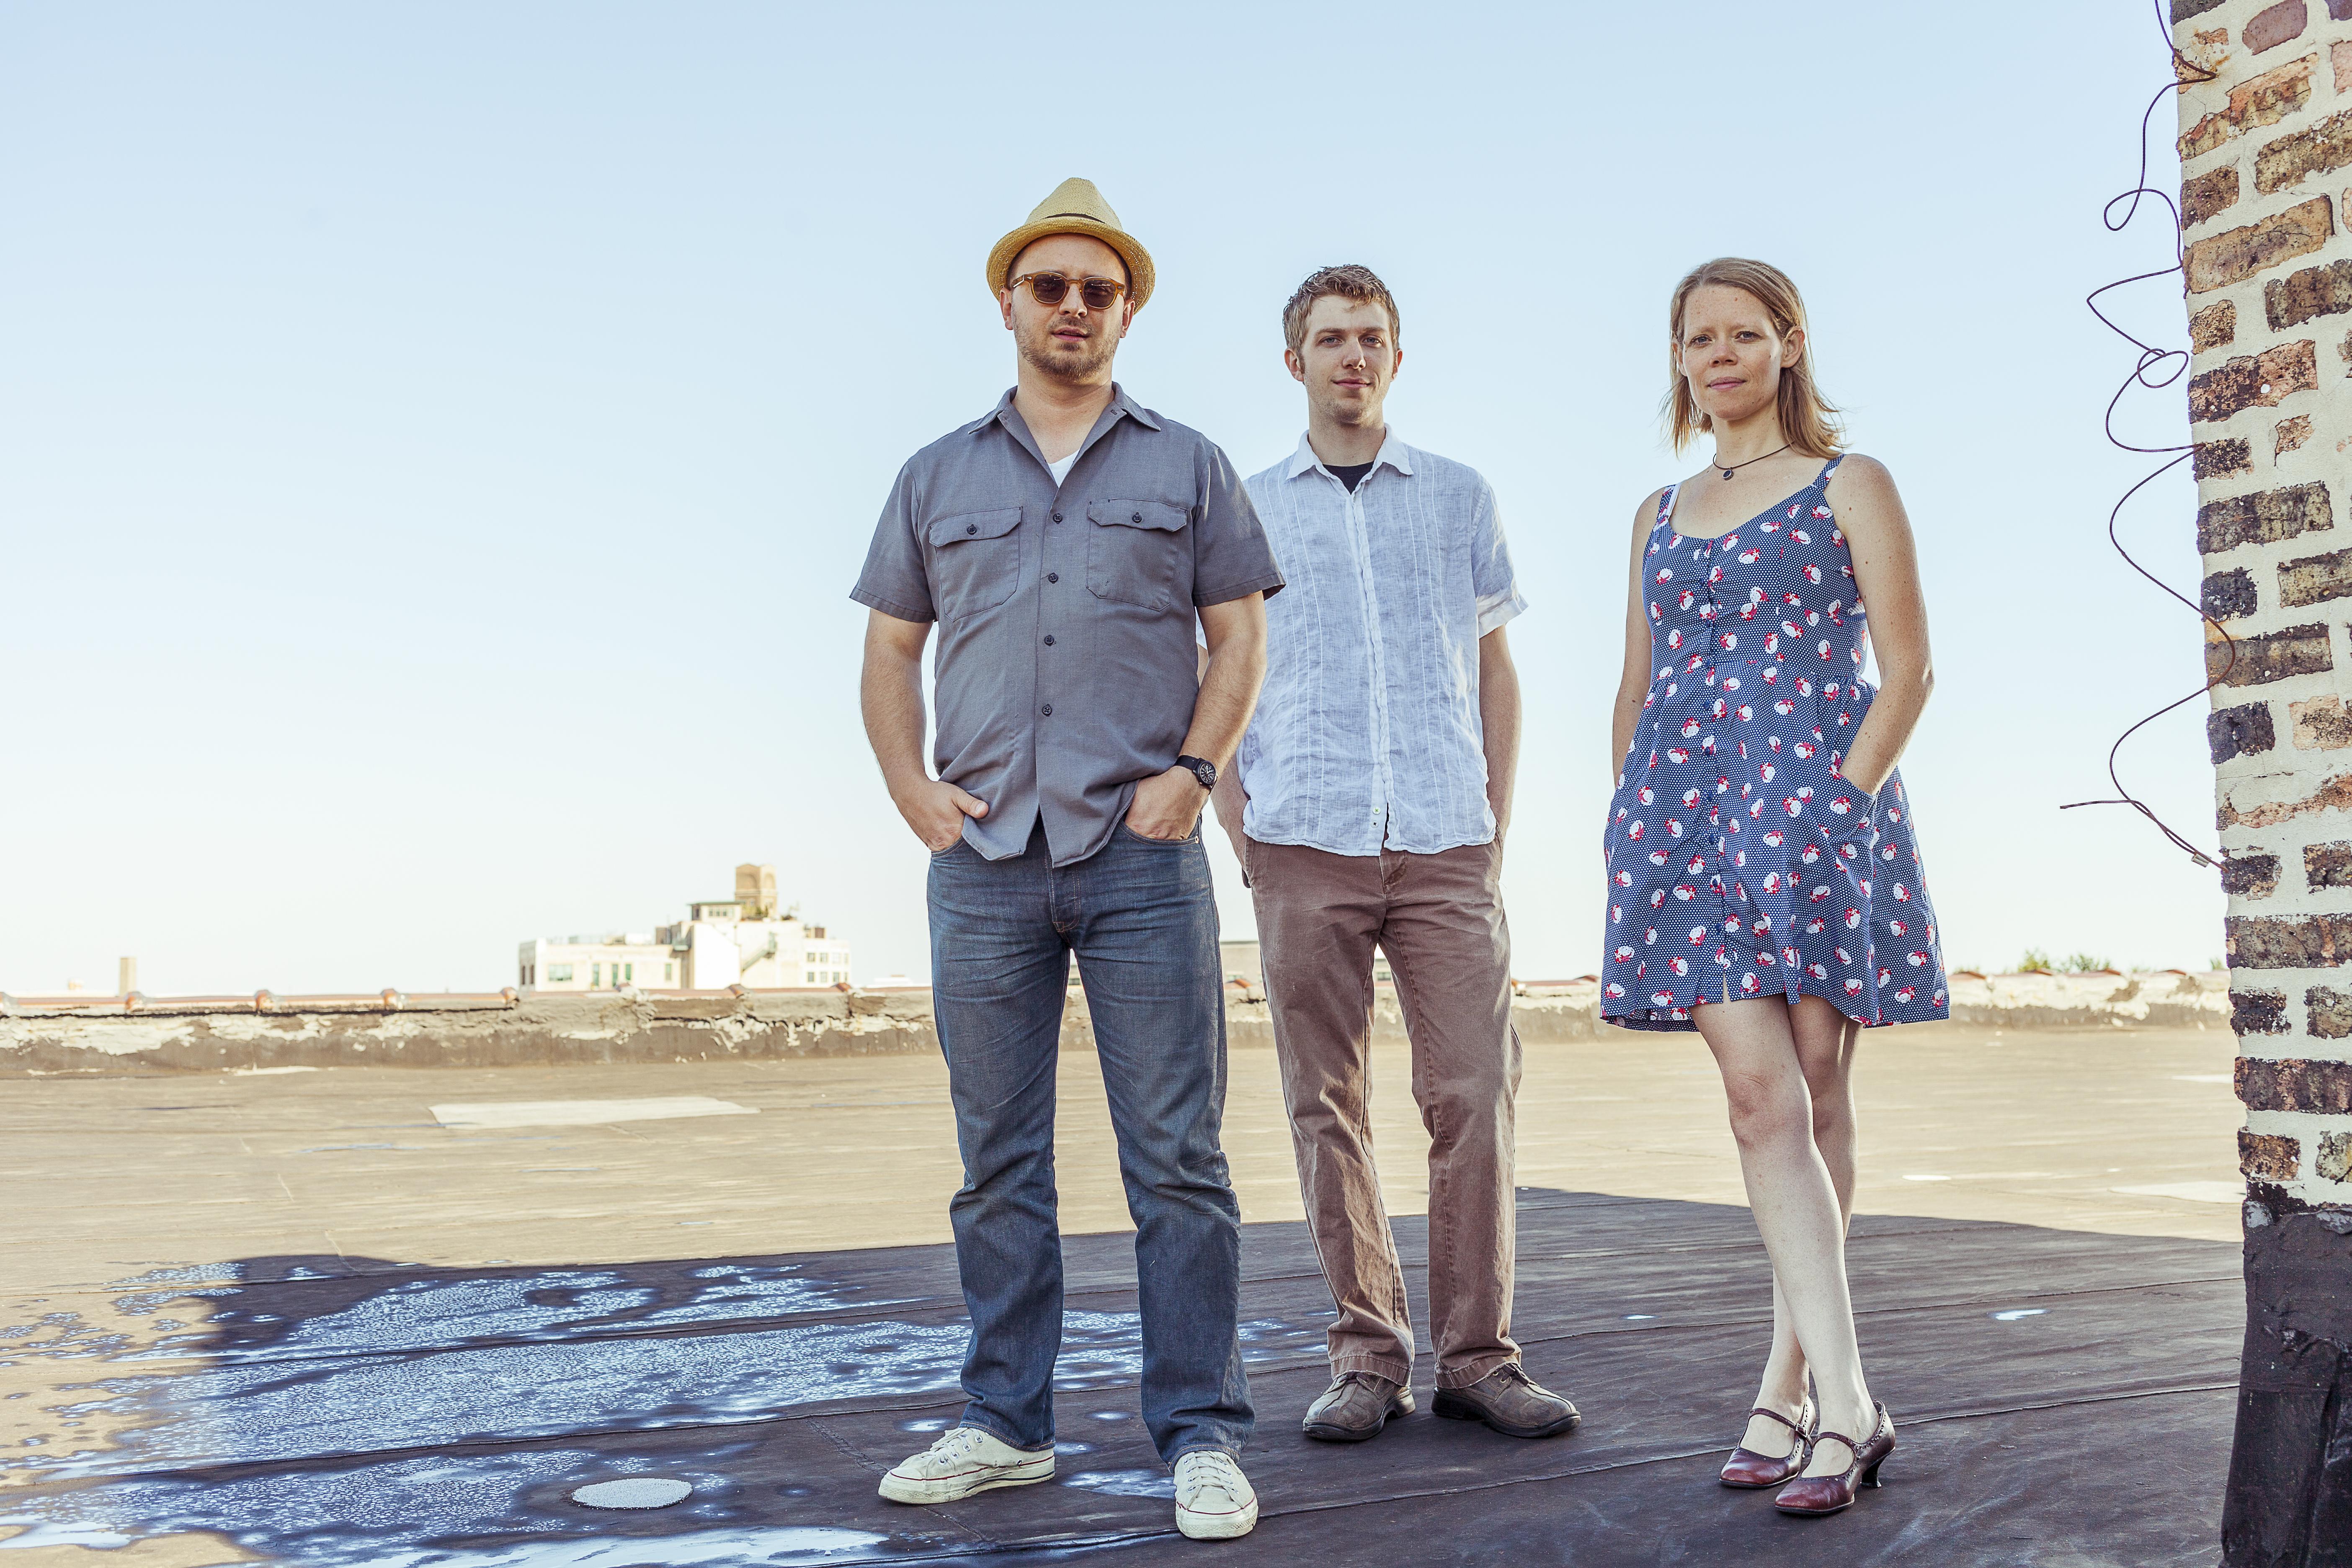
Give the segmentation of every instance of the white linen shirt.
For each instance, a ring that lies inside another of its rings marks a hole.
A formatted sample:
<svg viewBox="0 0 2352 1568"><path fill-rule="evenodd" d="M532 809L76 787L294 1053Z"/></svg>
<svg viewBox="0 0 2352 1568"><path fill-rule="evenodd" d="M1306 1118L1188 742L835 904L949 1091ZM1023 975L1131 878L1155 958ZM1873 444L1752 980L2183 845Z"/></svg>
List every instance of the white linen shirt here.
<svg viewBox="0 0 2352 1568"><path fill-rule="evenodd" d="M1320 463L1304 437L1294 456L1245 481L1287 586L1268 601L1268 674L1238 756L1247 835L1260 842L1307 846L1344 856L1375 856L1384 848L1426 854L1491 841L1496 826L1486 800L1478 640L1523 611L1491 488L1474 468L1402 444L1391 429L1373 466L1353 493Z"/></svg>

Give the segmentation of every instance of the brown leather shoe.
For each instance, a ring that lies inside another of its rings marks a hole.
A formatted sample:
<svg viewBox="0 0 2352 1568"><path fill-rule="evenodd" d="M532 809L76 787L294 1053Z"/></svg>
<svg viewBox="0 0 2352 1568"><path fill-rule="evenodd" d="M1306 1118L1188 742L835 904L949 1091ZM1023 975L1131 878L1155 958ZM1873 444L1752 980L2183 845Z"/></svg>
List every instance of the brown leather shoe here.
<svg viewBox="0 0 2352 1568"><path fill-rule="evenodd" d="M1517 1363L1506 1363L1473 1384L1456 1389L1438 1389L1433 1405L1434 1414L1444 1418L1482 1421L1495 1430L1515 1437L1538 1438L1564 1434L1580 1424L1580 1415L1571 1403L1534 1383Z"/></svg>
<svg viewBox="0 0 2352 1568"><path fill-rule="evenodd" d="M1835 1513L1853 1505L1861 1487L1877 1487L1879 1468L1895 1447L1895 1430L1890 1415L1883 1404L1875 1406L1876 1418L1870 1436L1860 1442L1838 1433L1820 1432L1815 1438L1815 1446L1834 1442L1845 1446L1853 1460L1842 1474L1797 1478L1776 1496L1776 1508L1789 1514L1816 1516Z"/></svg>
<svg viewBox="0 0 2352 1568"><path fill-rule="evenodd" d="M1722 1485L1736 1489L1757 1489L1782 1485L1800 1475L1809 1462L1819 1415L1809 1396L1794 1419L1767 1406L1752 1407L1750 1416L1763 1416L1789 1427L1795 1436L1790 1453L1780 1457L1768 1456L1738 1445L1719 1473Z"/></svg>
<svg viewBox="0 0 2352 1568"><path fill-rule="evenodd" d="M1416 1408L1411 1390L1380 1374L1365 1372L1352 1372L1338 1374L1325 1393L1311 1405L1302 1423L1302 1431L1310 1438L1332 1442L1362 1442L1377 1436L1389 1419L1410 1414Z"/></svg>

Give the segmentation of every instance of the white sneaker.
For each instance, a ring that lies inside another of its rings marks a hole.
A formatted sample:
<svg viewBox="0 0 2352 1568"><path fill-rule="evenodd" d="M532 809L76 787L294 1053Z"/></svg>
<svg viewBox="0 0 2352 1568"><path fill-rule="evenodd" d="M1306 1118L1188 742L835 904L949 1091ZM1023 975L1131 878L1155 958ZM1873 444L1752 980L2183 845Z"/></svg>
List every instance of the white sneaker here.
<svg viewBox="0 0 2352 1568"><path fill-rule="evenodd" d="M884 1477L877 1489L882 1499L906 1504L935 1504L957 1500L993 1488L1031 1484L1049 1479L1055 1472L1055 1453L1051 1447L1034 1451L1016 1449L983 1429L961 1426L944 1434L930 1447L906 1459Z"/></svg>
<svg viewBox="0 0 2352 1568"><path fill-rule="evenodd" d="M1250 1534L1257 1520L1258 1505L1254 1490L1233 1457L1218 1449L1195 1449L1180 1456L1175 1468L1176 1519L1181 1532L1187 1538L1201 1540L1232 1539Z"/></svg>

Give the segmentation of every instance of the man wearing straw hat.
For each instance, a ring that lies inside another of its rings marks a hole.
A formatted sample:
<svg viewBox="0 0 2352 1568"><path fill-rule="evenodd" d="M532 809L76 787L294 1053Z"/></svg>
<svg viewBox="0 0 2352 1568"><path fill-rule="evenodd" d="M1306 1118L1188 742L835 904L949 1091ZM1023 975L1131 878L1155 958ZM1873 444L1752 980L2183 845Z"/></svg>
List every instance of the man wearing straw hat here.
<svg viewBox="0 0 2352 1568"><path fill-rule="evenodd" d="M1178 1527L1192 1538L1238 1537L1255 1526L1258 1503L1234 1458L1254 1424L1238 1345L1239 1217L1219 1139L1226 1068L1217 918L1198 819L1250 719L1265 668L1265 600L1283 582L1238 475L1213 442L1134 402L1111 378L1114 352L1154 286L1152 259L1087 180L1068 179L990 252L986 280L1017 350L1017 383L988 414L919 451L898 475L853 597L870 609L861 694L867 731L894 803L928 849L933 995L966 1179L950 1206L971 1329L960 1425L883 1479L883 1498L928 1504L1049 1479L1055 1467L1051 1380L1060 1341L1063 1289L1052 1158L1055 1066L1071 954L1085 985L1137 1240L1143 1416L1159 1453L1175 1467ZM935 774L925 766L921 657L937 620Z"/></svg>

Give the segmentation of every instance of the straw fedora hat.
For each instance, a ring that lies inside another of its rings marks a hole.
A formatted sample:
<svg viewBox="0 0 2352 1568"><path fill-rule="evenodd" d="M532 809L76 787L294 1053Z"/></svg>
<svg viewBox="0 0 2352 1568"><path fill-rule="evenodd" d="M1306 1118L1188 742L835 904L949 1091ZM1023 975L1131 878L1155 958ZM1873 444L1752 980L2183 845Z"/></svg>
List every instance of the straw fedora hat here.
<svg viewBox="0 0 2352 1568"><path fill-rule="evenodd" d="M1039 238L1060 234L1080 235L1101 241L1121 255L1129 271L1129 302L1139 310L1152 293L1155 268L1149 252L1121 226L1119 219L1094 184L1085 178L1072 177L1066 180L1030 213L1027 222L1000 238L990 253L987 264L987 284L992 296L997 295L1008 282L1012 265L1024 248Z"/></svg>

